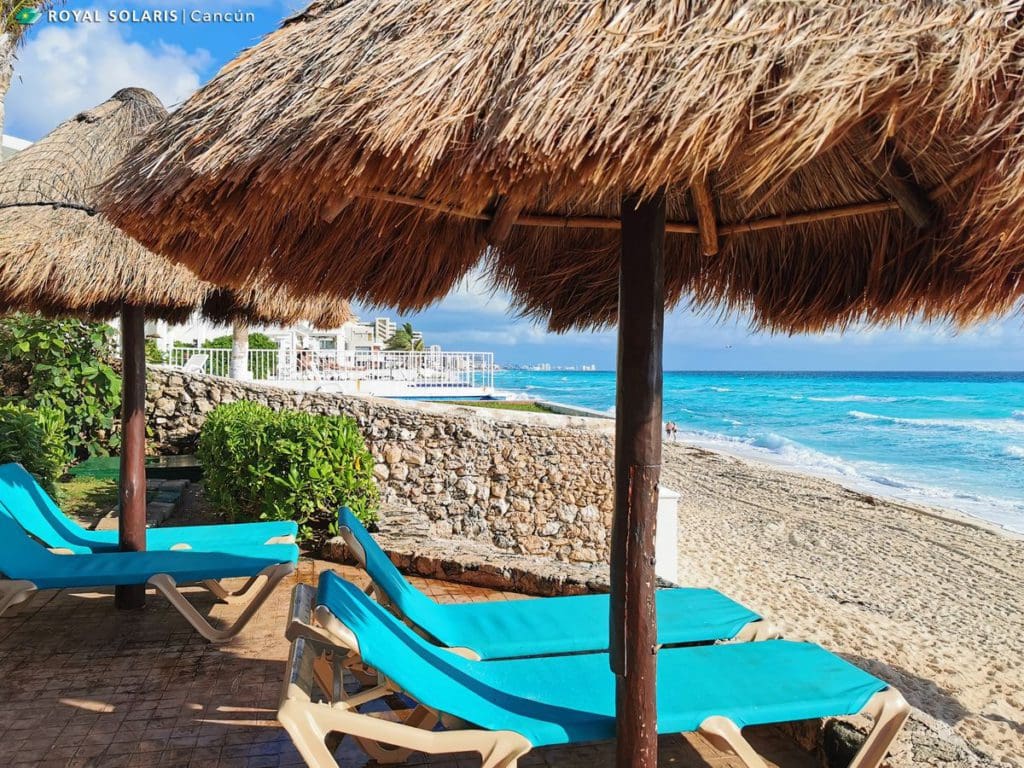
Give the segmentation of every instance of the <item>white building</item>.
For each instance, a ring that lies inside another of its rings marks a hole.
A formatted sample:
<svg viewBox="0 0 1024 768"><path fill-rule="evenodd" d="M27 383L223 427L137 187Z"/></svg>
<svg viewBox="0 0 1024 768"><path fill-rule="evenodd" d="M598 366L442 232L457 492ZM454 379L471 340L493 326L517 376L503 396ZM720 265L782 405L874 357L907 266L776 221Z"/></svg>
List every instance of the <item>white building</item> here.
<svg viewBox="0 0 1024 768"><path fill-rule="evenodd" d="M0 161L5 160L20 151L30 146L32 142L4 134L0 143Z"/></svg>
<svg viewBox="0 0 1024 768"><path fill-rule="evenodd" d="M375 340L386 342L389 339L397 332L397 325L389 318L381 317L375 319L373 324Z"/></svg>
<svg viewBox="0 0 1024 768"><path fill-rule="evenodd" d="M347 352L359 355L372 354L384 350L386 343L394 334L397 326L390 318L380 317L371 322L351 321L336 329L319 330L301 323L289 327L273 326L250 326L250 333L262 333L277 342L281 348L333 352ZM201 347L203 343L215 338L230 334L230 328L210 322L195 314L187 323L179 325L171 325L163 321L152 321L147 324L146 332L148 337L156 339L160 347L166 349L176 346ZM423 338L418 331L416 337Z"/></svg>

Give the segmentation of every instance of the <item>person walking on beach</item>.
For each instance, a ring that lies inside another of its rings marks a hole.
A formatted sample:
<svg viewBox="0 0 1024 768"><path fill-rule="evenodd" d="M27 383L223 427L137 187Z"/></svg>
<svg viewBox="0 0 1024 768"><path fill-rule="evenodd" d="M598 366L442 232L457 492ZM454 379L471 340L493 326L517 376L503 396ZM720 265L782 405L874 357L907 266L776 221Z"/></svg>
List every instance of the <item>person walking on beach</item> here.
<svg viewBox="0 0 1024 768"><path fill-rule="evenodd" d="M676 443L677 438L677 434L678 430L676 424L672 421L667 421L665 427L666 435L666 439Z"/></svg>

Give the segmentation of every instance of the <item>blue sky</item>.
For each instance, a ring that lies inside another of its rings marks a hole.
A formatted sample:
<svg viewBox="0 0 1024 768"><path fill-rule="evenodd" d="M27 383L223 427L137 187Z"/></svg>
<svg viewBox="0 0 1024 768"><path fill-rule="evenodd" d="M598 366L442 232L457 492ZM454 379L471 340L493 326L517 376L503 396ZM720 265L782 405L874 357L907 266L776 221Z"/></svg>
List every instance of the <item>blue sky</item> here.
<svg viewBox="0 0 1024 768"><path fill-rule="evenodd" d="M251 23L56 23L43 19L29 30L15 70L4 132L35 140L75 113L100 102L123 86L142 86L154 91L170 108L182 101L236 54L276 27L282 17L302 8L302 1L256 0L241 5L223 0L177 4L174 0L122 3L66 3L67 10L91 10L105 18L108 11L193 11L250 11L256 19ZM1024 370L1024 316L1019 315L956 334L948 328L912 324L902 329L860 329L837 335L786 337L750 333L745 317L704 317L680 308L667 317L665 361L667 369L750 370ZM615 367L615 332L555 335L510 313L506 296L490 294L485 280L476 276L437 306L409 318L428 338L449 348L494 351L498 360L507 363L597 364L602 369ZM364 317L393 313L360 308Z"/></svg>

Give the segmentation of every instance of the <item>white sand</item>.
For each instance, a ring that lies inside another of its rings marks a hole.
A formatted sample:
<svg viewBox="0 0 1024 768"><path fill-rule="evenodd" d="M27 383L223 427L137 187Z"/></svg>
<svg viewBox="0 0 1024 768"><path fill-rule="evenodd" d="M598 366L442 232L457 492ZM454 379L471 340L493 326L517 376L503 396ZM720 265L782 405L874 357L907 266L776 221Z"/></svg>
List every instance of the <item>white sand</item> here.
<svg viewBox="0 0 1024 768"><path fill-rule="evenodd" d="M680 492L680 581L719 588L781 625L787 636L822 643L897 686L915 708L950 726L974 748L996 760L1024 767L1024 540L947 513L871 498L824 480L671 443L665 446L664 485ZM921 755L906 745L897 763L923 764Z"/></svg>

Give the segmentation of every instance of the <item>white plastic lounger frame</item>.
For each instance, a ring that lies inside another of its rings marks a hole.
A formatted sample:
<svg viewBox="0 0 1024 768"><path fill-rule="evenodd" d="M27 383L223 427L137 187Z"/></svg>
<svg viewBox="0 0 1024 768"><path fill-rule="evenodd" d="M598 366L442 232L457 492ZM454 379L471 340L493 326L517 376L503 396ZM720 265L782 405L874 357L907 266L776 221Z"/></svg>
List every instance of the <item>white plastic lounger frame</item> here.
<svg viewBox="0 0 1024 768"><path fill-rule="evenodd" d="M286 635L293 641L278 716L309 768L339 768L327 741L335 734L351 735L372 758L382 763L403 763L414 751L435 754L474 752L482 755L482 768L515 768L519 758L534 748L530 742L516 732L479 730L419 704L401 723L358 712L358 707L401 690L381 675L376 686L347 697L340 681L341 668L361 662L358 641L343 623L321 607L315 612L319 627L311 622L316 590L303 584L293 589L291 617ZM861 712L875 719L872 730L851 763L849 768L878 768L910 710L899 692L891 688L874 695ZM735 754L749 768L767 768L767 764L754 750L733 721L717 715L704 721L698 731L720 750ZM335 660L329 684L333 690L322 690L332 703L313 702L314 688L323 677L316 671L324 652L331 652ZM441 721L451 730L436 732L431 730Z"/></svg>
<svg viewBox="0 0 1024 768"><path fill-rule="evenodd" d="M175 579L168 574L157 574L149 578L147 583L161 593L201 636L213 643L225 642L235 637L248 623L274 590L280 581L296 569L292 562L269 566L248 581L242 589L235 593L227 593L237 604L244 595L249 597L243 612L226 628L215 628L186 598L179 589ZM36 584L26 580L0 580L0 615L12 607L28 600L37 590ZM204 586L220 598L210 585L214 585L227 592L220 582L203 582Z"/></svg>

